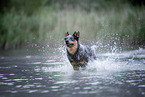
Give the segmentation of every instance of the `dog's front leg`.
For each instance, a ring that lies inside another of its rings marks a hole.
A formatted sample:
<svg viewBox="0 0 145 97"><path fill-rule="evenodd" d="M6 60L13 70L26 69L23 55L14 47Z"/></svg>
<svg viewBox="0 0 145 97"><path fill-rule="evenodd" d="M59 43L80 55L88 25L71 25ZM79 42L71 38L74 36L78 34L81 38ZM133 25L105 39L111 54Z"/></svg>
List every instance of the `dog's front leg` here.
<svg viewBox="0 0 145 97"><path fill-rule="evenodd" d="M71 66L72 65L74 70L79 70L79 68L77 64L78 63L75 63L71 62Z"/></svg>
<svg viewBox="0 0 145 97"><path fill-rule="evenodd" d="M77 63L71 62L71 66L72 65L74 70L79 70L80 66L82 69L85 69L87 64L87 62L83 60L84 61L81 61Z"/></svg>

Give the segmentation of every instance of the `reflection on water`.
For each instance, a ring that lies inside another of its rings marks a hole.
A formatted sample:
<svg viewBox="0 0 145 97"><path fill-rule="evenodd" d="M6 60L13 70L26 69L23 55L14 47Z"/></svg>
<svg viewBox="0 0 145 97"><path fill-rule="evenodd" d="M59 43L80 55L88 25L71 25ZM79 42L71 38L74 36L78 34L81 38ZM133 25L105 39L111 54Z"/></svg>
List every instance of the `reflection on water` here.
<svg viewBox="0 0 145 97"><path fill-rule="evenodd" d="M97 60L88 64L87 70L78 71L74 71L68 61L66 57L64 52L64 48L63 48L44 50L18 50L1 52L0 57L0 86L1 84L0 93L0 97L15 97L26 96L31 97L29 96L42 97L145 97L145 50L141 49L132 51L128 51L120 53L102 53L97 54Z"/></svg>

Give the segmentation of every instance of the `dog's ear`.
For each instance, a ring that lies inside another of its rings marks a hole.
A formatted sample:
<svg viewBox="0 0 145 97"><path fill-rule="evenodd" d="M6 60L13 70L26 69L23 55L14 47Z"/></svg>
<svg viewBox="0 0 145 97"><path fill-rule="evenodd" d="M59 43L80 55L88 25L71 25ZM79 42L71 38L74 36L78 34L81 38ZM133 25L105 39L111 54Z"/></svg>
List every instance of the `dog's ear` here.
<svg viewBox="0 0 145 97"><path fill-rule="evenodd" d="M79 31L75 31L73 35L78 42L80 35L79 33L81 33Z"/></svg>
<svg viewBox="0 0 145 97"><path fill-rule="evenodd" d="M68 32L65 32L65 37L66 37L70 34Z"/></svg>

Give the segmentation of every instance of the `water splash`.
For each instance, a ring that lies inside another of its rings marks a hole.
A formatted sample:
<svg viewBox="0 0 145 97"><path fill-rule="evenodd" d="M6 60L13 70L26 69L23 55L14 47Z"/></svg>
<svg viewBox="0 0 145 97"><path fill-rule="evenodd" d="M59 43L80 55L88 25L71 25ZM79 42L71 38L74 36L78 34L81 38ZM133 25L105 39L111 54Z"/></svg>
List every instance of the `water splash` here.
<svg viewBox="0 0 145 97"><path fill-rule="evenodd" d="M137 64L139 65L139 62L137 62L138 59L143 58L145 57L145 50L142 48L137 49L139 50L125 51L119 51L118 47L116 45L112 46L110 46L110 52L102 53L98 53L98 48L102 46L94 45L90 47L95 51L95 52L97 56L97 60L88 63L87 70L85 71L92 71L96 73L99 72L118 72L124 70L133 69L133 66L131 66ZM54 62L53 63L48 60L47 61L49 65L53 65L54 66L45 67L41 68L46 72L59 72L64 73L73 72L72 66L71 65L68 60L66 55L65 46L60 46L60 47L55 49L53 53L58 55L52 57L55 59L55 58L58 60L54 60ZM145 64L144 58L142 61L143 64ZM138 68L141 69L138 65L137 69ZM101 47L107 47L105 46L107 45L103 46ZM137 60L134 59L138 58L137 59ZM119 48L121 48L120 46Z"/></svg>

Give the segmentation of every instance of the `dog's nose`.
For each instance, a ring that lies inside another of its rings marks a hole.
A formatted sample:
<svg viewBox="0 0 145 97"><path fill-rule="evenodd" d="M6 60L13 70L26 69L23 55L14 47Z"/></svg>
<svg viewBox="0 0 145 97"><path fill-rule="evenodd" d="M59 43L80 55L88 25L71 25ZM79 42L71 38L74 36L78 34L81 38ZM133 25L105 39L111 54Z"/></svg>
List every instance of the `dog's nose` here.
<svg viewBox="0 0 145 97"><path fill-rule="evenodd" d="M66 44L69 44L69 42L70 41L66 40Z"/></svg>

